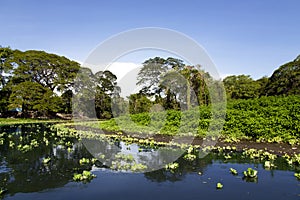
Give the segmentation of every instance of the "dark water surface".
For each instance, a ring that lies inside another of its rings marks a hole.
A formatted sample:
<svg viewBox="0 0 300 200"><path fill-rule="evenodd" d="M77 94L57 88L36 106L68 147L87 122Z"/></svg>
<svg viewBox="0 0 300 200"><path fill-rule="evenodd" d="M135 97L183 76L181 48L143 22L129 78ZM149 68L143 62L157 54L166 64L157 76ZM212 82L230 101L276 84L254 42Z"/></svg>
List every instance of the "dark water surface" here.
<svg viewBox="0 0 300 200"><path fill-rule="evenodd" d="M300 182L294 176L295 171L300 170L290 166L282 159L277 159L275 163L277 167L275 170L265 170L262 163L246 159L239 154L226 161L222 155L211 153L204 158L189 162L181 158L178 160L179 168L173 173L164 169L143 173L137 173L121 172L109 169L99 162L83 166L78 163L81 158L93 158L84 146L74 138L60 137L46 125L36 124L36 125L12 126L0 127L0 134L3 134L0 141L0 188L6 191L1 197L5 199L109 199L129 200L136 199L170 199L174 200L179 199L251 199L255 200L260 199L287 200L300 199ZM74 173L84 169L92 171L97 177L87 183L74 182L72 178ZM244 180L242 172L249 167L254 168L259 171L257 180ZM239 173L238 177L228 173L230 168L235 168ZM223 189L217 190L215 185L219 182L224 185ZM52 158L48 164L43 163L44 158Z"/></svg>

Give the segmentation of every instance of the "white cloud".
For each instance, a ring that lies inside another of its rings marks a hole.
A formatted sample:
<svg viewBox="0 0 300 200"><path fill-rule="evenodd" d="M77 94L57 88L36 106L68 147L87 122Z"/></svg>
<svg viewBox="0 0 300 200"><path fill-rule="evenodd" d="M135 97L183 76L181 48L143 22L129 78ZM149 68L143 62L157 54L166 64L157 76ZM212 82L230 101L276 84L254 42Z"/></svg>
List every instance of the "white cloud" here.
<svg viewBox="0 0 300 200"><path fill-rule="evenodd" d="M107 70L111 71L111 72L117 76L118 80L121 80L125 75L138 68L141 66L140 64L127 62L114 62L109 66Z"/></svg>

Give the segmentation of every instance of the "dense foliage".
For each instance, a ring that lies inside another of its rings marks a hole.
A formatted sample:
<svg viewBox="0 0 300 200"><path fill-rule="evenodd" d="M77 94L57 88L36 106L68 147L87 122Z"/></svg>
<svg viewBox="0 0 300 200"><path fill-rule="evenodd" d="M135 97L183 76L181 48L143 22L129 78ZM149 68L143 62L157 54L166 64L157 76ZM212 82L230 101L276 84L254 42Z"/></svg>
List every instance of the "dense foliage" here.
<svg viewBox="0 0 300 200"><path fill-rule="evenodd" d="M227 111L222 133L225 136L238 139L247 138L256 139L260 141L277 142L283 142L296 143L300 137L300 96L289 96L287 97L263 97L255 99L243 100L237 100L229 101L227 105ZM195 109L183 112L179 111L171 110L165 112L151 113L143 113L130 115L130 117L125 116L100 123L100 127L106 130L151 133L155 133L167 135L174 135L178 134L185 135L193 134L199 136L205 136L209 127L218 126L221 120L211 121L212 116L210 106L201 106L199 112Z"/></svg>
<svg viewBox="0 0 300 200"><path fill-rule="evenodd" d="M281 66L276 70L275 71L269 79L268 83L266 87L266 94L269 95L285 95L296 94L300 94L300 62L299 55L294 61L290 62L287 63Z"/></svg>
<svg viewBox="0 0 300 200"><path fill-rule="evenodd" d="M22 110L20 117L53 117L57 113L64 113L68 114L72 113L72 99L74 94L87 88L91 91L94 91L92 95L83 91L81 97L83 102L87 99L93 98L95 103L91 109L96 110L96 116L99 118L109 118L112 116L111 105L111 99L113 95L117 96L120 91L117 89L116 82L117 77L109 71L99 72L93 74L91 70L87 68L80 67L80 64L65 57L41 51L30 50L26 51L13 50L9 48L0 47L0 114L3 116L16 116L16 110ZM75 86L75 78L80 79Z"/></svg>
<svg viewBox="0 0 300 200"><path fill-rule="evenodd" d="M298 56L295 60L287 63L281 66L277 69L273 73L270 78L266 77L263 77L257 80L253 80L249 75L234 75L226 77L223 81L228 99L248 99L255 98L261 96L291 95L296 94L300 94L300 60Z"/></svg>

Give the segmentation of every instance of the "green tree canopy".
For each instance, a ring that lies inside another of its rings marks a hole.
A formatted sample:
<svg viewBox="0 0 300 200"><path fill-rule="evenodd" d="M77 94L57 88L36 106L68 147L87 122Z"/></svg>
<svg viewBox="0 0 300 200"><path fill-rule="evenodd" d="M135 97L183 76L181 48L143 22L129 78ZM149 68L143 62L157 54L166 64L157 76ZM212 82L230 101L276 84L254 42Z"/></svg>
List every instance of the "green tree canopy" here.
<svg viewBox="0 0 300 200"><path fill-rule="evenodd" d="M259 95L260 84L254 80L248 75L233 75L225 78L223 81L227 95L228 98L237 99L246 99L258 97Z"/></svg>
<svg viewBox="0 0 300 200"><path fill-rule="evenodd" d="M285 95L296 94L300 94L300 54L294 61L290 62L287 63L281 66L276 70L274 72L270 78L266 86L266 93L268 96L277 95Z"/></svg>
<svg viewBox="0 0 300 200"><path fill-rule="evenodd" d="M43 114L45 115L49 112L57 112L61 103L60 98L49 89L35 82L26 81L21 83L20 83L12 88L12 93L10 96L9 100L10 104L10 108L22 108L22 112L26 115L29 111L38 111Z"/></svg>
<svg viewBox="0 0 300 200"><path fill-rule="evenodd" d="M30 81L38 83L43 86L48 88L52 91L58 90L62 92L68 90L72 85L80 66L77 62L69 60L65 57L54 54L47 53L43 51L30 50L23 52L19 51L15 51L14 54L13 59L10 60L10 62L16 63L17 67L14 71L14 77L17 82Z"/></svg>

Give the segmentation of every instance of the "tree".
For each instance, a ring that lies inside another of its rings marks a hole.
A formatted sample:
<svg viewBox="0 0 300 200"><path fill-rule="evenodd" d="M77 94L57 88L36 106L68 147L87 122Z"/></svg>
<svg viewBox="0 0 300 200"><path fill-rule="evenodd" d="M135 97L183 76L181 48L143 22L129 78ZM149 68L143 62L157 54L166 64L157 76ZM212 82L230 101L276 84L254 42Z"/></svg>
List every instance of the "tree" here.
<svg viewBox="0 0 300 200"><path fill-rule="evenodd" d="M281 66L276 70L274 72L270 78L266 86L266 90L265 91L266 95L270 96L275 95L283 95L300 94L300 54L294 61L290 62L287 63Z"/></svg>
<svg viewBox="0 0 300 200"><path fill-rule="evenodd" d="M119 85L118 87L116 82L117 78L114 74L109 71L100 71L94 74L89 68L81 68L75 80L74 89L73 106L75 113L81 116L94 117L105 119L113 117L112 108L112 98L118 98L121 91Z"/></svg>
<svg viewBox="0 0 300 200"><path fill-rule="evenodd" d="M260 86L258 82L254 81L249 75L232 75L234 76L229 76L224 79L223 82L226 90L227 96L228 98L237 99L246 99L258 97L259 93Z"/></svg>
<svg viewBox="0 0 300 200"><path fill-rule="evenodd" d="M260 85L260 87L258 92L259 94L259 96L264 96L266 95L265 91L266 93L266 87L269 81L269 78L267 76L263 76L263 77L255 81Z"/></svg>
<svg viewBox="0 0 300 200"><path fill-rule="evenodd" d="M76 62L68 59L64 57L42 51L29 50L24 52L18 51L14 51L14 59L10 62L15 62L18 67L14 70L14 74L16 82L30 81L38 83L43 86L48 88L52 91L56 91L55 90L63 92L67 90L71 87L79 69L80 65Z"/></svg>
<svg viewBox="0 0 300 200"><path fill-rule="evenodd" d="M154 57L156 58L151 58L145 61L142 68L138 74L138 80L137 85L144 86L139 93L145 94L150 97L153 96L157 96L158 100L164 97L164 107L167 109L178 109L178 103L176 99L175 86L176 79L172 79L176 73L179 74L179 71L183 69L185 65L182 60L170 57L166 59L158 57ZM172 80L173 86L166 80ZM171 90L171 86L173 87L173 91Z"/></svg>
<svg viewBox="0 0 300 200"><path fill-rule="evenodd" d="M12 56L13 52L10 48L4 48L0 46L0 89L2 89L6 84L8 82L11 75L10 72L12 70L12 66L6 61L9 60L10 60Z"/></svg>
<svg viewBox="0 0 300 200"><path fill-rule="evenodd" d="M16 85L12 88L12 93L10 96L9 100L10 104L9 107L12 108L22 108L22 111L26 117L29 111L38 111L44 115L50 114L48 113L51 112L57 112L59 108L60 100L60 98L55 95L50 89L46 88L39 84L35 82L26 81Z"/></svg>
<svg viewBox="0 0 300 200"><path fill-rule="evenodd" d="M149 112L150 109L153 104L152 103L144 94L139 93L137 94L132 94L128 97L129 101L129 113L131 114L135 114L145 112Z"/></svg>

